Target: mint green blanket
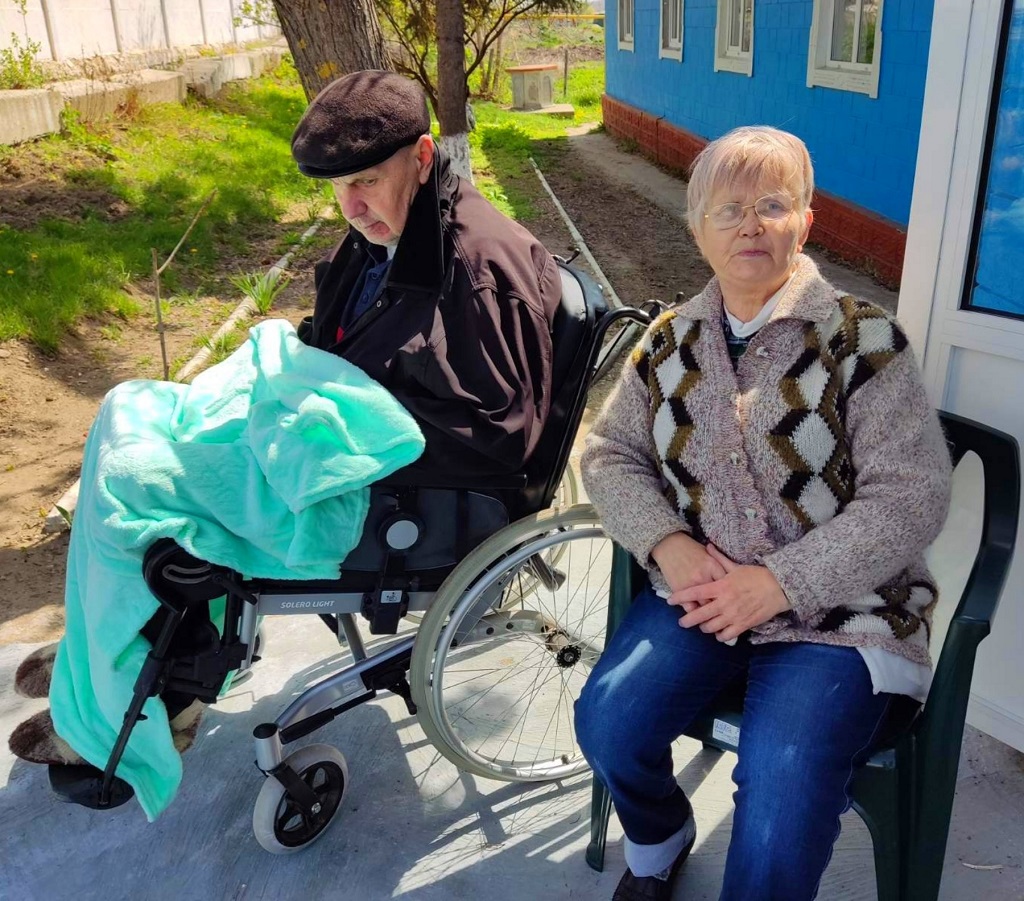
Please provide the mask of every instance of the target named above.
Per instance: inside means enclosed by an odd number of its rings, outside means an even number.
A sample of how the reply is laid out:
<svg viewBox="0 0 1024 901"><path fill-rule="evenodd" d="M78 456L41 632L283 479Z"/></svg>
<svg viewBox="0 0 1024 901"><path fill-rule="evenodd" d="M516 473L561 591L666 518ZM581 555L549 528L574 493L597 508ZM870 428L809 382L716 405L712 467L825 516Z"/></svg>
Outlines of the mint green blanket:
<svg viewBox="0 0 1024 901"><path fill-rule="evenodd" d="M140 380L121 383L106 396L86 442L78 505L72 530L66 580L66 633L57 655L50 695L55 730L85 759L102 769L114 744L137 677L151 645L138 633L159 606L142 579L141 562L146 548L166 536L201 558L257 578L337 578L340 562L358 541L368 507L369 485L419 457L425 442L415 422L394 398L359 369L334 355L304 346L286 321L267 321L251 329L247 342L225 361L200 374L190 385ZM171 802L182 777L181 758L174 749L164 703L152 697L143 709L148 719L137 723L117 774L132 785L150 821Z"/></svg>

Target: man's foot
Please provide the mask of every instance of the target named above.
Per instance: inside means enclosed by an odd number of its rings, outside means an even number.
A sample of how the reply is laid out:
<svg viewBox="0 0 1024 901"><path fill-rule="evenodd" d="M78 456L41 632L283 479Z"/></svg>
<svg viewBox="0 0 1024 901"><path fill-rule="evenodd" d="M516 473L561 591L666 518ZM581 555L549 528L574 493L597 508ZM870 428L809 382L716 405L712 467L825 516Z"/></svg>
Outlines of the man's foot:
<svg viewBox="0 0 1024 901"><path fill-rule="evenodd" d="M50 765L81 765L87 763L55 732L49 708L35 714L17 726L9 737L9 748L15 756L30 763Z"/></svg>
<svg viewBox="0 0 1024 901"><path fill-rule="evenodd" d="M48 697L58 643L52 643L34 651L25 658L18 667L15 674L14 687L16 692L23 697L35 699Z"/></svg>
<svg viewBox="0 0 1024 901"><path fill-rule="evenodd" d="M10 736L9 748L15 756L30 763L49 765L82 765L87 763L55 731L49 708L35 714L17 726ZM199 726L204 705L197 700L170 721L171 733L175 749L180 753L187 751L194 742Z"/></svg>
<svg viewBox="0 0 1024 901"><path fill-rule="evenodd" d="M686 825L690 830L690 836L670 866L661 874L642 877L635 876L628 866L614 893L612 901L671 901L672 889L678 871L689 855L695 841L696 835L695 822L692 813Z"/></svg>

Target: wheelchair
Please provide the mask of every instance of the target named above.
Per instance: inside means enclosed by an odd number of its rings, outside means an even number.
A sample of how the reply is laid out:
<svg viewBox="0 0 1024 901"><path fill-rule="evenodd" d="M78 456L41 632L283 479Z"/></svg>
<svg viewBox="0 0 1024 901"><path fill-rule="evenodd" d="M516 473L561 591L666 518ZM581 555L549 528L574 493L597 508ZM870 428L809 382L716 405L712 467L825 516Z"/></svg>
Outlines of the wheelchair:
<svg viewBox="0 0 1024 901"><path fill-rule="evenodd" d="M573 703L602 649L606 626L612 546L589 504L576 504L576 486L568 460L596 371L608 369L608 354L623 347L622 334L601 351L611 325L646 325L651 315L632 307L610 310L600 286L568 261L558 260L563 292L553 325L553 393L549 419L524 472L478 481L450 479L439 485L421 477L375 484L361 540L342 562L336 580L296 581L253 579L193 557L168 538L149 547L143 561L144 580L161 605L150 638L153 647L139 676L117 740L102 774L91 766L51 770L51 785L64 799L102 810L129 800L133 790L114 774L147 698L170 693L214 703L228 681L259 660L259 622L268 615L317 615L348 649L352 663L306 688L273 722L258 724L253 732L257 767L266 776L253 809L253 831L261 846L274 854L298 851L320 837L338 812L350 777L344 755L327 744L312 744L287 754L285 748L385 690L400 696L439 752L459 768L479 776L513 782L555 781L587 770L574 736ZM355 616L365 619L371 635L396 635L396 640L369 654ZM210 604L224 598L223 627L212 626ZM420 621L414 634L398 633L404 618Z"/></svg>

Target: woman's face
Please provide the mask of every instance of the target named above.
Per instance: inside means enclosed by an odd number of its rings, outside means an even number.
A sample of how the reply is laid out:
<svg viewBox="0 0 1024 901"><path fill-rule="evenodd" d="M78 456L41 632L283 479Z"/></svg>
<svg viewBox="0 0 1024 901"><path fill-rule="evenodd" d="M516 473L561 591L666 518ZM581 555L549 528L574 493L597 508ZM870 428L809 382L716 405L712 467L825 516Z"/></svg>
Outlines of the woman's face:
<svg viewBox="0 0 1024 901"><path fill-rule="evenodd" d="M802 212L794 208L779 219L759 218L754 208L757 201L767 196L776 197L790 207L796 202L787 189L762 183L740 182L715 189L707 206L707 214L724 204L738 204L744 208L740 222L727 228L717 228L712 218L704 218L702 232L696 237L699 248L719 278L724 296L728 297L732 294L758 295L764 302L781 287L792 273L796 255L800 253L806 240L813 217L809 210Z"/></svg>

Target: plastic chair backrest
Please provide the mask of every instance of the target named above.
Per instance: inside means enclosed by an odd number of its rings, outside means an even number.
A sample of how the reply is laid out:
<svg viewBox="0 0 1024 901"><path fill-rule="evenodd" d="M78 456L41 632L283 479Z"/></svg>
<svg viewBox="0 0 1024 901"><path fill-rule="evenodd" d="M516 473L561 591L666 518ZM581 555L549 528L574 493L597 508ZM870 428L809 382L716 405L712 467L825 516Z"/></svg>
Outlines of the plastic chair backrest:
<svg viewBox="0 0 1024 901"><path fill-rule="evenodd" d="M970 452L978 455L984 471L983 504L980 541L971 571L952 618L936 662L934 677L925 708L914 729L922 739L932 741L954 736L958 748L966 706L978 643L989 633L1011 562L1016 539L1020 499L1020 467L1018 444L1012 436L957 415L939 411L939 416L949 442L954 467Z"/></svg>

